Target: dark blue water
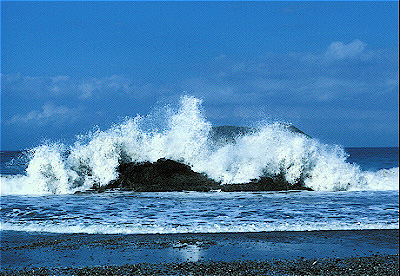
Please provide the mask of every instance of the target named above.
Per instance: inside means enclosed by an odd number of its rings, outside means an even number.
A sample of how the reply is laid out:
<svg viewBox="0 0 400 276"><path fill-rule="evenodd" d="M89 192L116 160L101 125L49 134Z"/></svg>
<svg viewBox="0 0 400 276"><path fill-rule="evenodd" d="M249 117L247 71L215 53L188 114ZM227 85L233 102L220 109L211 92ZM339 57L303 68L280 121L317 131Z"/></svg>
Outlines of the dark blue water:
<svg viewBox="0 0 400 276"><path fill-rule="evenodd" d="M400 166L399 165L399 147L381 147L379 148L346 148L346 151L349 155L348 162L353 163L360 165L361 169L365 171L377 171L381 169L388 169Z"/></svg>

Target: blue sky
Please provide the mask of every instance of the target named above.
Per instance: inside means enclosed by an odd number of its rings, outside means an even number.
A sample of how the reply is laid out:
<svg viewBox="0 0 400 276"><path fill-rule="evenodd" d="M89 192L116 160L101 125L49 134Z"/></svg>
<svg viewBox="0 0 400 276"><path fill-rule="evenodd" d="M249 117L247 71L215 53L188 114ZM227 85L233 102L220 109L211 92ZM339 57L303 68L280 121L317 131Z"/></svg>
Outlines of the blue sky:
<svg viewBox="0 0 400 276"><path fill-rule="evenodd" d="M126 116L145 115L160 103L176 102L183 93L203 98L206 117L215 125L247 125L260 120L278 120L292 123L305 132L325 142L349 146L398 146L398 2L203 2L2 2L1 7L1 118L1 150L12 150L32 147L45 140L72 142L75 135L84 133L97 125L103 130Z"/></svg>

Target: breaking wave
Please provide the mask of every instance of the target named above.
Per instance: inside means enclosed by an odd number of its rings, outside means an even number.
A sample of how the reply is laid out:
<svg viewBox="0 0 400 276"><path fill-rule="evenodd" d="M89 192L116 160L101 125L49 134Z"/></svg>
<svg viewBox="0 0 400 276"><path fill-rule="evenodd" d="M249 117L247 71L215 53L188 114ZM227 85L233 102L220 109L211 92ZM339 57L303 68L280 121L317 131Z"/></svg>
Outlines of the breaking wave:
<svg viewBox="0 0 400 276"><path fill-rule="evenodd" d="M327 145L300 132L292 131L288 124L276 123L264 123L228 139L216 139L212 135L212 125L205 118L202 111L201 100L190 96L183 96L180 101L180 106L176 110L165 106L161 124L154 116L138 116L126 119L123 123L115 125L105 131L97 130L78 137L74 145L55 144L43 144L29 151L29 162L25 175L1 176L1 194L63 194L86 190L95 185L103 186L118 177L117 168L121 162L154 162L161 158L171 159L189 165L194 171L204 173L221 184L245 183L263 176L283 175L286 181L293 184L301 179L306 187L319 191L370 190L398 190L399 182L399 168L385 169L376 172L362 171L358 165L347 162L348 155L341 146Z"/></svg>

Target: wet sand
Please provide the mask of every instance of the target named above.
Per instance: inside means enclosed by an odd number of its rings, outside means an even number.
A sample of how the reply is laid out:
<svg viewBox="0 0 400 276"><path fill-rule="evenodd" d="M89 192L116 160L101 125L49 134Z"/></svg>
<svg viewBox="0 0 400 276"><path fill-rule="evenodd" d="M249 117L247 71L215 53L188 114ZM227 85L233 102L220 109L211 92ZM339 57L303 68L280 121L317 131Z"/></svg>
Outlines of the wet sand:
<svg viewBox="0 0 400 276"><path fill-rule="evenodd" d="M343 275L398 275L399 260L398 256L399 242L398 230L359 230L352 231L271 232L255 233L177 234L126 235L34 233L9 231L1 231L1 275L182 275Z"/></svg>

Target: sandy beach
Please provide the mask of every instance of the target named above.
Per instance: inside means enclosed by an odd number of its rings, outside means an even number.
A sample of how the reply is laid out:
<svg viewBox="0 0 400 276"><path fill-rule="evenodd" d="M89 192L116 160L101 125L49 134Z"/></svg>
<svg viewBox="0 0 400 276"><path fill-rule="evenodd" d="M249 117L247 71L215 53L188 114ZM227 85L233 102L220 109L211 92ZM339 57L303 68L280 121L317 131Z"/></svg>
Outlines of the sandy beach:
<svg viewBox="0 0 400 276"><path fill-rule="evenodd" d="M173 234L131 235L66 234L2 231L1 260L1 275L8 275L190 275L340 275L398 275L399 260L398 255L399 244L398 230L359 230L355 231L325 231L242 233Z"/></svg>

